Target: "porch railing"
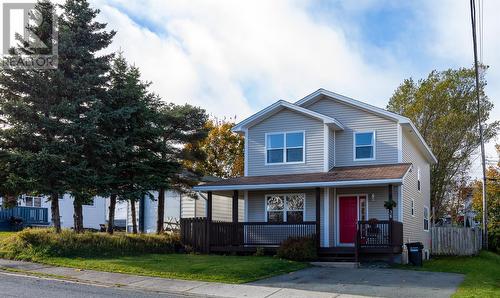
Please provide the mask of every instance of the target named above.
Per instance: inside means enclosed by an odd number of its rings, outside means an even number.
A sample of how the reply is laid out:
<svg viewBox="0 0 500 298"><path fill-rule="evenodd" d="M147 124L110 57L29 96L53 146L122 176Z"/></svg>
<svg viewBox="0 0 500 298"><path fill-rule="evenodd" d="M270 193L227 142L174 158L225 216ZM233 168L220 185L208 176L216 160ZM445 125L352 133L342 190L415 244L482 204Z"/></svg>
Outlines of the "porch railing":
<svg viewBox="0 0 500 298"><path fill-rule="evenodd" d="M181 239L184 244L189 245L195 250L200 251L209 251L210 247L249 246L278 246L284 241L290 237L314 237L316 233L316 222L290 223L245 222L231 223L233 222L211 221L210 224L206 218L185 218L181 220Z"/></svg>
<svg viewBox="0 0 500 298"><path fill-rule="evenodd" d="M390 220L380 220L378 221L359 221L357 229L357 244L359 248L380 248L400 246L403 244L403 226L401 222Z"/></svg>

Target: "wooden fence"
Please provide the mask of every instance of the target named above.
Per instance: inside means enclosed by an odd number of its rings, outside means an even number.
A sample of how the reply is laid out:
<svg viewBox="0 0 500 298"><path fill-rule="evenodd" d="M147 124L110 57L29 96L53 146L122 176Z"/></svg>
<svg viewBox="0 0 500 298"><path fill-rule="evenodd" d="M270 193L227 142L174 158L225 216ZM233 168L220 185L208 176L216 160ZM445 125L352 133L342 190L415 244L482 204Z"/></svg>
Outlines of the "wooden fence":
<svg viewBox="0 0 500 298"><path fill-rule="evenodd" d="M482 233L480 228L449 227L433 227L431 230L431 253L434 255L452 255L469 256L478 254L482 246Z"/></svg>

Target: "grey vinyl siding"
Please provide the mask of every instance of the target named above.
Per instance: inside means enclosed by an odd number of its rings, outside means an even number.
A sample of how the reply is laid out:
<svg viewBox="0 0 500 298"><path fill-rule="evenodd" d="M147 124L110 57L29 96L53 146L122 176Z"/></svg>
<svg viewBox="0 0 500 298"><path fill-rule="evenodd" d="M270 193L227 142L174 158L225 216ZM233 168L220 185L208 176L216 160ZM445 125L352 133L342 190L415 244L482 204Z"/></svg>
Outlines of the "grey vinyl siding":
<svg viewBox="0 0 500 298"><path fill-rule="evenodd" d="M388 212L384 206L384 202L388 200L388 186L381 186L379 187L367 187L345 188L337 188L337 195L346 195L351 194L355 195L362 194L366 194L368 197L368 219L375 218L381 220L388 220ZM397 189L398 189L395 185L393 188L393 200L397 201L398 196ZM393 218L396 219L398 218L398 211L396 207L393 211ZM372 202L372 193L374 195L374 199Z"/></svg>
<svg viewBox="0 0 500 298"><path fill-rule="evenodd" d="M333 130L329 129L329 142L328 146L329 150L328 155L329 153L328 159L329 165L328 169L331 169L335 164L335 134L336 134Z"/></svg>
<svg viewBox="0 0 500 298"><path fill-rule="evenodd" d="M266 195L278 194L282 194L303 193L306 195L305 204L305 221L314 221L316 216L315 215L315 189L310 189L302 190L295 189L286 191L279 190L252 191L248 191L248 222L265 222L265 209L266 205L265 198ZM323 192L320 196L323 197Z"/></svg>
<svg viewBox="0 0 500 298"><path fill-rule="evenodd" d="M283 109L275 114L248 129L248 176L271 175L300 173L323 172L324 130L324 126L322 122L316 119L287 109ZM305 131L305 163L295 164L285 164L265 165L265 133L286 132L288 131Z"/></svg>
<svg viewBox="0 0 500 298"><path fill-rule="evenodd" d="M336 131L335 145L336 147L335 166L341 166L363 165L378 164L398 163L397 138L397 122L382 117L373 113L324 97L306 108L337 119L344 125L345 129L342 131ZM353 154L353 131L375 130L376 136L376 151L375 160L363 161L354 161Z"/></svg>
<svg viewBox="0 0 500 298"><path fill-rule="evenodd" d="M409 132L403 129L402 138L402 152L403 162L413 163L412 170L405 176L402 189L403 209L403 220L404 242L412 242L416 241L424 243L425 248L430 248L430 232L423 231L423 213L424 205L429 208L429 220L431 215L430 202L430 165L423 154L417 148L415 141ZM421 191L418 191L417 184L417 176L418 168L420 168L421 176ZM414 216L411 215L411 200L414 199Z"/></svg>

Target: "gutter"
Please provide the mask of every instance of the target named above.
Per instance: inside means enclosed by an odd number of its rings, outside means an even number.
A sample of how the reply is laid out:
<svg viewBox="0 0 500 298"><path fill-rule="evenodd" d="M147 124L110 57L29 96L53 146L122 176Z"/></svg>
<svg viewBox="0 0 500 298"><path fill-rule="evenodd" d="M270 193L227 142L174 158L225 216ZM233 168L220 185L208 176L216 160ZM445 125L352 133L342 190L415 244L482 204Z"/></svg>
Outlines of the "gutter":
<svg viewBox="0 0 500 298"><path fill-rule="evenodd" d="M198 191L212 191L235 190L254 190L277 189L293 189L302 188L325 187L338 187L361 186L368 186L392 184L397 185L403 184L403 178L396 179L388 179L366 180L335 181L317 182L286 183L263 184L219 185L201 185L193 187L193 190Z"/></svg>

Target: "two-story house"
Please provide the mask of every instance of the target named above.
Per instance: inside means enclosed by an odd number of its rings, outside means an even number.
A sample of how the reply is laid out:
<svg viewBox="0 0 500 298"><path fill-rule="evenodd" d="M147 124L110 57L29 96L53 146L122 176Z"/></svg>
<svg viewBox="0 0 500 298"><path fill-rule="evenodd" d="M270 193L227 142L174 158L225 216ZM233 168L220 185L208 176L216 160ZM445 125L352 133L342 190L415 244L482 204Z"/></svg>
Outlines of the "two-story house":
<svg viewBox="0 0 500 298"><path fill-rule="evenodd" d="M314 236L317 242L319 254L335 257L374 254L400 255L403 251L403 243L421 241L427 251L430 246L430 166L437 160L409 118L382 109L320 88L315 92L294 103L280 100L237 124L232 130L245 136L245 165L244 176L200 185L194 189L207 194L206 220L197 222L208 222L209 226L196 241L210 251L239 250L250 250L256 247L275 247L288 237L303 236ZM213 221L212 214L213 196L223 196L232 197L232 222ZM184 221L183 237L188 241L193 234L193 220L187 228L188 221ZM397 202L391 216L383 204L390 200Z"/></svg>

